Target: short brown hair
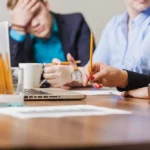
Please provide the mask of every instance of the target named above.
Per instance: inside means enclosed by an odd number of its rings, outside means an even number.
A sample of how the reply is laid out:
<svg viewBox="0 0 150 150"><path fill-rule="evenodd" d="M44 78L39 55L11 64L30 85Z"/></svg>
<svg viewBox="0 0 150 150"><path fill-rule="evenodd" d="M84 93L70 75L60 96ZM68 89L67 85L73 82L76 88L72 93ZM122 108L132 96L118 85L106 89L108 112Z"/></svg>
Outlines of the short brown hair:
<svg viewBox="0 0 150 150"><path fill-rule="evenodd" d="M13 10L19 0L7 0L7 8ZM42 2L44 2L44 0L39 0Z"/></svg>

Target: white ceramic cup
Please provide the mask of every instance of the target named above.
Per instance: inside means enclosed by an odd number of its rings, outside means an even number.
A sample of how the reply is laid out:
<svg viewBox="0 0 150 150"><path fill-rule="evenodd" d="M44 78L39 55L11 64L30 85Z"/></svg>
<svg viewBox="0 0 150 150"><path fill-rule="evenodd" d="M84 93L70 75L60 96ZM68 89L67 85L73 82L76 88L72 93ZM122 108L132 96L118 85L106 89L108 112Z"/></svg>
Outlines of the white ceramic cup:
<svg viewBox="0 0 150 150"><path fill-rule="evenodd" d="M25 71L23 71L24 73L23 72L24 78L24 83L23 81L24 87L24 89L38 88L40 84L42 71L43 71L42 66L43 66L42 64L34 63L19 63L19 68L21 68Z"/></svg>

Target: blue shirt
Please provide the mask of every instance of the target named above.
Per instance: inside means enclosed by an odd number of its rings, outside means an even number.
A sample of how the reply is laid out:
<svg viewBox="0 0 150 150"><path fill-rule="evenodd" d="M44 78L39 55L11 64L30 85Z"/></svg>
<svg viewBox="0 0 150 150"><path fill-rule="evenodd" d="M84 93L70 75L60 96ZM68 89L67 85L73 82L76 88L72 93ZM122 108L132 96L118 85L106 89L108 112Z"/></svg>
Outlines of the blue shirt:
<svg viewBox="0 0 150 150"><path fill-rule="evenodd" d="M93 61L96 62L103 62L109 65L116 67L120 69L125 69L141 73L145 73L149 74L150 72L150 8L148 8L148 9L139 14L139 15L132 20L130 22L130 28L128 32L128 26L127 22L129 17L127 11L125 14L118 16L113 17L104 30L102 34L101 39L93 56Z"/></svg>
<svg viewBox="0 0 150 150"><path fill-rule="evenodd" d="M66 60L62 46L59 36L59 32L56 20L53 16L53 23L51 33L51 35L49 39L41 39L37 38L32 35L31 34L31 38L34 38L35 44L33 45L34 51L34 59L36 63L51 63L53 59L53 58L57 58L62 61L66 61ZM12 29L10 31L10 36L15 40L19 42L23 42L21 41L25 40L26 36Z"/></svg>

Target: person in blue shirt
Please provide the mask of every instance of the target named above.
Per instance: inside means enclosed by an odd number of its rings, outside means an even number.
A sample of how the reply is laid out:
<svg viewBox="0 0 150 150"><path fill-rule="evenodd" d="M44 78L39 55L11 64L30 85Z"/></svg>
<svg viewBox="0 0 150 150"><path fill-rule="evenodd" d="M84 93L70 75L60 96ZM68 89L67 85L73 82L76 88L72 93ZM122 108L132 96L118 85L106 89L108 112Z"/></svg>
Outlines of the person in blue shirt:
<svg viewBox="0 0 150 150"><path fill-rule="evenodd" d="M107 25L103 32L99 43L95 51L93 58L94 62L102 62L117 68L121 69L125 69L136 72L149 74L150 72L150 58L149 60L150 54L150 0L125 0L125 2L127 10L128 11L123 14L124 15L114 16Z"/></svg>
<svg viewBox="0 0 150 150"><path fill-rule="evenodd" d="M39 63L51 63L54 58L56 58L62 61L67 61L67 54L70 53L76 60L80 60L81 62L80 66L84 66L88 62L89 58L89 48L90 34L90 30L82 14L78 13L70 14L57 14L50 11L50 6L47 0L7 0L7 7L10 13L11 21L11 26L9 34L10 38L10 44L11 64L13 67L17 67L19 63L28 63L32 62Z"/></svg>

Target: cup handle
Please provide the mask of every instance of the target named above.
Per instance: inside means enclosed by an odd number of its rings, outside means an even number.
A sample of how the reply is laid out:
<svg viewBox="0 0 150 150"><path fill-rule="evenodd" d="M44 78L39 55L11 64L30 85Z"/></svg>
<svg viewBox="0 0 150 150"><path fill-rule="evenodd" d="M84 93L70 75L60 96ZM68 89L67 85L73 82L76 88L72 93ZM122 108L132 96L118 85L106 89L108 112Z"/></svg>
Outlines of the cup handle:
<svg viewBox="0 0 150 150"><path fill-rule="evenodd" d="M39 89L42 85L46 80L47 79L45 79L39 84Z"/></svg>
<svg viewBox="0 0 150 150"><path fill-rule="evenodd" d="M45 78L42 82L41 80L41 83L40 83L38 88L40 88L42 85L46 80ZM44 69L43 67L41 74L43 73ZM44 67L44 64L43 65Z"/></svg>

